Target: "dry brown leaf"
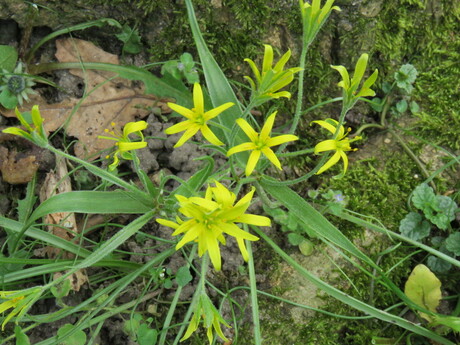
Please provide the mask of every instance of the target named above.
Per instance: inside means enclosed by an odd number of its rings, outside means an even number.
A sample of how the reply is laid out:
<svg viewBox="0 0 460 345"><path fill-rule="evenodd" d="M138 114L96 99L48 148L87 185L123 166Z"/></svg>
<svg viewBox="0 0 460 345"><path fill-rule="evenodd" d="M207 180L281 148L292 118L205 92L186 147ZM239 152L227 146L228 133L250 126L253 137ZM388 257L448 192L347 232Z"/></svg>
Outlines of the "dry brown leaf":
<svg viewBox="0 0 460 345"><path fill-rule="evenodd" d="M39 194L41 204L54 195L72 191L71 182L69 177L65 159L61 157L57 157L55 171L49 172L46 176ZM72 241L78 231L75 213L63 212L47 214L44 218L44 223L47 224L47 230L53 234L68 241ZM79 270L69 277L72 290L79 291L80 287L88 280L85 271ZM48 257L55 258L61 253L60 249L48 246L44 249ZM61 258L74 258L73 254L65 252L61 254ZM54 280L58 276L63 274L55 273Z"/></svg>
<svg viewBox="0 0 460 345"><path fill-rule="evenodd" d="M116 129L119 130L128 122L146 117L150 112L145 108L154 106L166 108L165 102L152 95L145 95L143 84L120 78L115 78L113 73L103 71L74 69L69 72L84 79L86 87L86 96L81 99L71 98L60 103L48 104L42 99L34 99L28 104L38 104L42 115L45 120L44 124L46 132L52 132L65 125L67 134L79 139L75 146L75 155L80 158L97 158L99 151L112 147L114 142L109 140L97 139L98 135L104 135L104 129L111 128L111 122L116 123ZM77 39L57 39L56 44L57 49L56 56L59 62L101 62L115 64L119 64L117 56L106 52L89 42ZM10 111L3 114L8 117L15 117L14 111ZM21 110L28 110L30 106Z"/></svg>
<svg viewBox="0 0 460 345"><path fill-rule="evenodd" d="M87 282L88 282L88 278L84 269L76 271L66 278L66 279L70 281L70 288L73 290L78 292L80 290L81 286ZM66 272L58 272L53 274L53 280L56 280L62 277Z"/></svg>
<svg viewBox="0 0 460 345"><path fill-rule="evenodd" d="M11 184L22 184L27 183L31 181L37 170L39 165L36 161L36 155L29 155L22 157L18 157L18 154L16 150L9 151L6 147L0 146L0 170L4 181Z"/></svg>

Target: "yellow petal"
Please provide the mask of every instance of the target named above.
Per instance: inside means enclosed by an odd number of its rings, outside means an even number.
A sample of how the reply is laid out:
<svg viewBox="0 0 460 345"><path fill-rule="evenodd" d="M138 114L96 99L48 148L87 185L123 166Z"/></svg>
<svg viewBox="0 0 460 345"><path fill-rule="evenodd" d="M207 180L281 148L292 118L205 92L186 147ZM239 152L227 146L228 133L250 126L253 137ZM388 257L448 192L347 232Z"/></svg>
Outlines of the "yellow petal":
<svg viewBox="0 0 460 345"><path fill-rule="evenodd" d="M193 96L195 113L200 114L204 114L204 101L202 89L199 83L195 83L194 85L193 92Z"/></svg>
<svg viewBox="0 0 460 345"><path fill-rule="evenodd" d="M281 164L275 153L270 148L266 147L261 150L264 154L270 161L273 164L280 170L282 170Z"/></svg>
<svg viewBox="0 0 460 345"><path fill-rule="evenodd" d="M337 141L332 139L328 140L322 141L315 146L314 151L315 154L321 152L323 152L337 149Z"/></svg>
<svg viewBox="0 0 460 345"><path fill-rule="evenodd" d="M247 121L241 118L240 118L236 120L236 122L245 133L252 142L256 142L258 138L258 135L256 131L251 127Z"/></svg>
<svg viewBox="0 0 460 345"><path fill-rule="evenodd" d="M169 102L168 104L167 102L168 107L172 109L172 110L185 117L188 119L192 120L196 118L196 113L193 111L189 109L174 103Z"/></svg>
<svg viewBox="0 0 460 345"><path fill-rule="evenodd" d="M270 134L273 127L277 111L275 111L267 118L263 127L260 133L260 139L262 142L266 142L269 137Z"/></svg>
<svg viewBox="0 0 460 345"><path fill-rule="evenodd" d="M165 133L169 135L178 133L186 130L195 123L189 120L186 120L169 127L165 130Z"/></svg>
<svg viewBox="0 0 460 345"><path fill-rule="evenodd" d="M339 72L342 78L343 83L343 87L346 91L347 90L350 88L350 80L349 75L347 69L343 66L339 65L337 66L331 66L331 67Z"/></svg>
<svg viewBox="0 0 460 345"><path fill-rule="evenodd" d="M326 121L320 120L312 121L312 123L315 123L319 125L327 130L332 134L335 134L336 128L338 123L336 120L332 119L327 119L330 121ZM330 123L331 122L335 123L335 126Z"/></svg>
<svg viewBox="0 0 460 345"><path fill-rule="evenodd" d="M187 129L179 140L174 146L174 148L180 147L181 146L188 140L196 134L200 128L198 125L194 124Z"/></svg>
<svg viewBox="0 0 460 345"><path fill-rule="evenodd" d="M120 142L118 143L119 151L121 153L132 150L141 149L146 147L147 146L147 142Z"/></svg>
<svg viewBox="0 0 460 345"><path fill-rule="evenodd" d="M237 218L238 222L252 225L263 226L271 226L271 221L268 217L250 214L244 214Z"/></svg>
<svg viewBox="0 0 460 345"><path fill-rule="evenodd" d="M247 176L251 175L251 174L255 168L255 166L256 166L261 154L261 151L259 150L253 150L249 157L245 171L246 175Z"/></svg>
<svg viewBox="0 0 460 345"><path fill-rule="evenodd" d="M221 256L218 242L213 238L211 237L206 237L206 239L208 250L209 256L213 265L217 272L221 270Z"/></svg>
<svg viewBox="0 0 460 345"><path fill-rule="evenodd" d="M123 129L123 137L127 138L129 134L131 134L146 129L148 125L147 122L143 121L139 121L135 122L130 122L125 125Z"/></svg>
<svg viewBox="0 0 460 345"><path fill-rule="evenodd" d="M264 73L272 69L273 57L273 50L271 46L266 44L264 45L265 49L263 62L262 69L262 77Z"/></svg>
<svg viewBox="0 0 460 345"><path fill-rule="evenodd" d="M245 151L249 150L253 150L257 148L257 146L252 142L248 142L236 146L232 148L227 151L227 156L229 156L236 153Z"/></svg>
<svg viewBox="0 0 460 345"><path fill-rule="evenodd" d="M318 171L316 174L318 175L322 173L334 165L339 161L340 157L341 156L339 152L336 152Z"/></svg>
<svg viewBox="0 0 460 345"><path fill-rule="evenodd" d="M287 135L283 135L270 138L266 143L266 145L270 147L279 145L287 142L294 141L299 139L297 136L288 134Z"/></svg>
<svg viewBox="0 0 460 345"><path fill-rule="evenodd" d="M179 227L179 224L176 223L172 221L163 219L156 219L156 222L160 224L171 228L176 229Z"/></svg>
<svg viewBox="0 0 460 345"><path fill-rule="evenodd" d="M207 121L214 118L226 110L234 105L235 104L231 102L227 102L227 103L221 105L215 108L204 113L204 120Z"/></svg>
<svg viewBox="0 0 460 345"><path fill-rule="evenodd" d="M224 145L224 143L220 141L217 137L210 129L206 124L205 124L201 126L201 131L204 137L211 143L217 146Z"/></svg>
<svg viewBox="0 0 460 345"><path fill-rule="evenodd" d="M237 238L237 242L241 253L245 262L248 262L249 258L249 254L247 250L243 239L239 238Z"/></svg>

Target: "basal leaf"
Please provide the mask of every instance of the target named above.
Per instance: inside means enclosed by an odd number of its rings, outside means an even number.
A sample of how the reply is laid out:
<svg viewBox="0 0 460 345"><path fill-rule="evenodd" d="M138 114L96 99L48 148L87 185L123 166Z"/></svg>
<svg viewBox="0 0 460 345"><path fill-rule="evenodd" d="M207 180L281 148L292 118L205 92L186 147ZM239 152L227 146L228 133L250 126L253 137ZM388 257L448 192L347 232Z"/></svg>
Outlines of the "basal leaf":
<svg viewBox="0 0 460 345"><path fill-rule="evenodd" d="M0 45L0 71L3 69L7 70L8 72L12 72L15 68L18 57L18 55L17 51L14 47L7 45Z"/></svg>
<svg viewBox="0 0 460 345"><path fill-rule="evenodd" d="M429 223L425 220L423 218L420 214L414 212L410 212L400 223L399 229L402 234L412 239L417 241L422 239L426 237L430 234L431 227Z"/></svg>
<svg viewBox="0 0 460 345"><path fill-rule="evenodd" d="M423 211L424 213L429 212L436 207L436 196L431 188L425 182L414 189L412 197L412 201L415 207Z"/></svg>
<svg viewBox="0 0 460 345"><path fill-rule="evenodd" d="M448 237L445 242L446 248L448 250L456 255L456 256L460 256L460 232L455 232Z"/></svg>

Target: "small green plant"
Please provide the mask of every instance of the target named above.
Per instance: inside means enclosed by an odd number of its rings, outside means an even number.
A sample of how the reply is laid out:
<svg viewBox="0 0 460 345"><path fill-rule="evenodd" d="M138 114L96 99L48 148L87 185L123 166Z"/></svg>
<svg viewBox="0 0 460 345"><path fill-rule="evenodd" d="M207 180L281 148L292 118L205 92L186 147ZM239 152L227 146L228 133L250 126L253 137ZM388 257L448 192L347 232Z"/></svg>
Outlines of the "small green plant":
<svg viewBox="0 0 460 345"><path fill-rule="evenodd" d="M424 183L413 190L411 200L413 205L419 212L413 211L407 214L405 218L401 221L399 229L402 234L414 240L419 241L428 238L433 232L437 235L431 237L431 245L444 253L453 257L460 256L460 231L452 228L451 224L455 219L459 211L457 204L450 197L442 195L436 195L431 187ZM451 267L451 264L434 256L428 256L428 266L434 271L439 273L448 271Z"/></svg>
<svg viewBox="0 0 460 345"><path fill-rule="evenodd" d="M169 61L162 65L161 72L164 77L169 75L176 80L181 81L185 79L188 84L193 84L199 82L199 77L195 61L190 53L183 53L178 61L174 60Z"/></svg>
<svg viewBox="0 0 460 345"><path fill-rule="evenodd" d="M382 82L382 90L384 94L383 98L376 97L372 99L371 105L373 109L379 112L383 111L385 107L389 107L392 115L398 118L408 110L413 114L419 113L420 108L417 102L411 99L411 95L414 89L413 83L415 83L418 72L414 66L410 64L405 64L396 72L394 74L394 83Z"/></svg>
<svg viewBox="0 0 460 345"><path fill-rule="evenodd" d="M151 317L144 320L144 317L138 313L134 313L131 319L125 321L123 325L123 330L132 340L136 342L140 345L153 345L157 344L158 332L156 329L151 328L151 323L155 320Z"/></svg>

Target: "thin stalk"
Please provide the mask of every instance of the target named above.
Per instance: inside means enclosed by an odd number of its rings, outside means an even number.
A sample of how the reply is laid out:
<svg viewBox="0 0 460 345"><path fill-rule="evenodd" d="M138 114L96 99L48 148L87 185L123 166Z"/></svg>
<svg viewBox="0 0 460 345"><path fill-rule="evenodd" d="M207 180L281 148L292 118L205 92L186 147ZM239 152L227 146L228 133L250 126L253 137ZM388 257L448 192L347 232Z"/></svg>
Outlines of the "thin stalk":
<svg viewBox="0 0 460 345"><path fill-rule="evenodd" d="M163 332L161 332L160 338L158 343L159 345L163 345L165 342L167 334L167 331L169 328L177 306L181 292L183 287L179 285L176 291L175 295L171 304L169 308L168 313L163 324ZM196 245L194 245L189 256L187 260L187 267L190 267L190 263L191 263L196 254Z"/></svg>
<svg viewBox="0 0 460 345"><path fill-rule="evenodd" d="M249 270L250 286L251 304L252 314L254 329L254 345L261 345L262 343L261 335L260 330L260 322L258 301L257 294L257 290L255 272L253 256L251 241L245 240L249 256L248 265ZM247 226L245 226L245 230L247 231Z"/></svg>

